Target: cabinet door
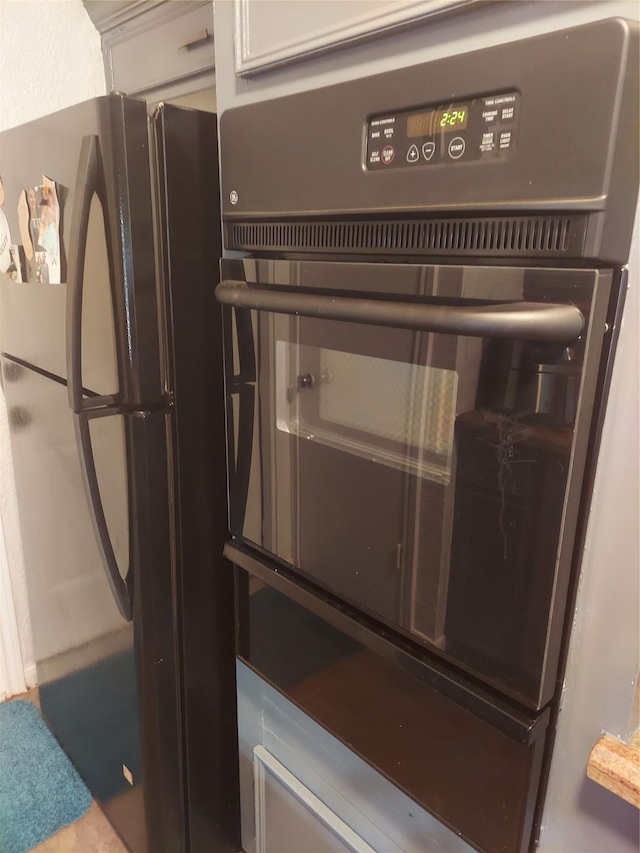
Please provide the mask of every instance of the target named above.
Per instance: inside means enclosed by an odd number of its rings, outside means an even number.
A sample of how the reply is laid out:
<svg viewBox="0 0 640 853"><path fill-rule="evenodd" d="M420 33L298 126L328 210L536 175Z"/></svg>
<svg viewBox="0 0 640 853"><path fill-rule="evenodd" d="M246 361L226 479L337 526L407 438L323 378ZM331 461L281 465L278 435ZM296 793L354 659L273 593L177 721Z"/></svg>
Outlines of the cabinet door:
<svg viewBox="0 0 640 853"><path fill-rule="evenodd" d="M211 2L186 0L186 2L161 4L157 7L152 6L142 15L133 15L118 26L119 19L113 18L97 24L101 30L107 83L111 91L121 91L130 94L151 94L160 87L198 78L198 86L191 83L187 88L191 90L212 85L215 61L213 31L213 10Z"/></svg>
<svg viewBox="0 0 640 853"><path fill-rule="evenodd" d="M473 853L470 846L303 712L242 662L237 661L238 717L243 849L248 853L312 853L352 850L409 853L426 850L435 853Z"/></svg>
<svg viewBox="0 0 640 853"><path fill-rule="evenodd" d="M256 853L316 853L321 850L328 853L374 853L373 849L318 797L314 794L266 749L259 744L254 749L255 804L256 816Z"/></svg>
<svg viewBox="0 0 640 853"><path fill-rule="evenodd" d="M370 0L351 0L347 3L328 3L324 0L307 0L303 3L292 3L287 0L265 3L258 0L235 0L236 32L240 36L235 39L235 63L237 76L248 76L285 64L400 28L478 1L476 0Z"/></svg>

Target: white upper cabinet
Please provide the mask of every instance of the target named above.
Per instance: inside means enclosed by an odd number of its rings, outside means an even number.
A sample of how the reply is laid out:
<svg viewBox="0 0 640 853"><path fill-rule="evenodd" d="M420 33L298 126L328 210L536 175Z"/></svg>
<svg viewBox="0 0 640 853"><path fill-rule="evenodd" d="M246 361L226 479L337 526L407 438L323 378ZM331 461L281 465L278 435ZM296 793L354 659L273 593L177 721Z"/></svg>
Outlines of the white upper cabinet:
<svg viewBox="0 0 640 853"><path fill-rule="evenodd" d="M345 0L338 2L323 0L235 0L235 69L238 76L248 76L301 59L394 31L430 17L460 10L480 0Z"/></svg>
<svg viewBox="0 0 640 853"><path fill-rule="evenodd" d="M101 35L107 90L153 98L160 88L164 93L170 85L177 94L214 85L215 56L213 34L213 3L209 0L135 0L131 2L107 2L102 0L84 0L85 7Z"/></svg>

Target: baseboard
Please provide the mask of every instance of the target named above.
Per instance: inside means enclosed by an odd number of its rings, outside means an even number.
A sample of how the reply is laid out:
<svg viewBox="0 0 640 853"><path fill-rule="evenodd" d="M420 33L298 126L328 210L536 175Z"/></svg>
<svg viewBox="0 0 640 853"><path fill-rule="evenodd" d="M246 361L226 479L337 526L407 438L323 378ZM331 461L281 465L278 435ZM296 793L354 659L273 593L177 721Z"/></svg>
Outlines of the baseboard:
<svg viewBox="0 0 640 853"><path fill-rule="evenodd" d="M26 684L28 689L37 686L38 682L37 668L35 663L30 663L24 666L24 676Z"/></svg>
<svg viewBox="0 0 640 853"><path fill-rule="evenodd" d="M31 663L24 668L24 680L27 690L37 686L38 680L37 668L35 663ZM14 690L8 693L5 684L0 684L0 703L19 695L22 695L22 688L17 692Z"/></svg>
<svg viewBox="0 0 640 853"><path fill-rule="evenodd" d="M4 535L3 519L0 515L0 694L7 696L17 695L25 691L24 666L14 603L8 557Z"/></svg>

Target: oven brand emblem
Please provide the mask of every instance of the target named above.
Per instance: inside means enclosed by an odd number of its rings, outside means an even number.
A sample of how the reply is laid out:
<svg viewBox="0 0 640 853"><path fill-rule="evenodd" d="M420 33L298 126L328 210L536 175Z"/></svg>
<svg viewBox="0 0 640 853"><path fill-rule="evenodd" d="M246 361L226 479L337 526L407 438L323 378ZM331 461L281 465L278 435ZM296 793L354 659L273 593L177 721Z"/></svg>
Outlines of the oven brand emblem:
<svg viewBox="0 0 640 853"><path fill-rule="evenodd" d="M237 192L238 191L232 190L230 193L229 198L232 205L236 205L237 204L239 200L239 196Z"/></svg>

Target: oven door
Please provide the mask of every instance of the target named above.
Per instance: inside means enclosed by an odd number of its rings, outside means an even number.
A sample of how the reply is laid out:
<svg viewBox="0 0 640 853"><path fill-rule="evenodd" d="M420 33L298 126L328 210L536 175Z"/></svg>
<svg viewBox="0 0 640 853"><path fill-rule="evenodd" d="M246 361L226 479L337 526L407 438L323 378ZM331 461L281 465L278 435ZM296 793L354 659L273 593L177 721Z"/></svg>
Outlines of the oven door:
<svg viewBox="0 0 640 853"><path fill-rule="evenodd" d="M334 594L531 707L541 707L552 697L583 470L612 281L607 271L261 260L223 260L223 280L216 293L224 305L228 427L230 532Z"/></svg>

